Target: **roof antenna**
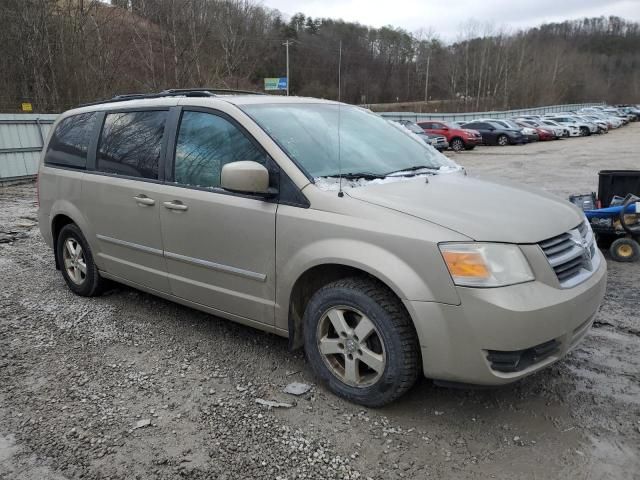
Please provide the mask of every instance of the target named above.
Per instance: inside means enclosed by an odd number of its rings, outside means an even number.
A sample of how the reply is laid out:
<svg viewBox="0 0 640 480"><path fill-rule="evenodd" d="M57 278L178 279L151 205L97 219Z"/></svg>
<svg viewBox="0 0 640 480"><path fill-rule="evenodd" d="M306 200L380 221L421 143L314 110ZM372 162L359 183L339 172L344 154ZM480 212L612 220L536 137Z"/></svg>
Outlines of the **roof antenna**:
<svg viewBox="0 0 640 480"><path fill-rule="evenodd" d="M340 134L341 112L341 68L342 46L342 39L339 42L339 52L338 75L338 118L337 122L338 138L338 152L339 174L339 188L338 197L343 197L344 193L342 187L342 177L341 154L341 139Z"/></svg>

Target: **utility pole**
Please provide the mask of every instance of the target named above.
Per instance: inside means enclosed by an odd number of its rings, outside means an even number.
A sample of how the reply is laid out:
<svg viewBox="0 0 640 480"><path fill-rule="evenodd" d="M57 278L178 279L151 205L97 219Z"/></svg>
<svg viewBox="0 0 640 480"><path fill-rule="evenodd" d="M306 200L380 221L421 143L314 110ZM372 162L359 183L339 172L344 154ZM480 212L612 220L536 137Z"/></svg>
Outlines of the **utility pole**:
<svg viewBox="0 0 640 480"><path fill-rule="evenodd" d="M428 54L428 55L426 67L425 80L425 102L428 102L428 87L429 75L430 59L431 53Z"/></svg>
<svg viewBox="0 0 640 480"><path fill-rule="evenodd" d="M289 47L292 43L293 42L288 39L282 44L286 47L286 70L287 84L286 95L289 96L290 77L289 66Z"/></svg>
<svg viewBox="0 0 640 480"><path fill-rule="evenodd" d="M340 40L339 43L339 54L338 75L338 100L340 103L341 99L341 67L342 47L342 40Z"/></svg>

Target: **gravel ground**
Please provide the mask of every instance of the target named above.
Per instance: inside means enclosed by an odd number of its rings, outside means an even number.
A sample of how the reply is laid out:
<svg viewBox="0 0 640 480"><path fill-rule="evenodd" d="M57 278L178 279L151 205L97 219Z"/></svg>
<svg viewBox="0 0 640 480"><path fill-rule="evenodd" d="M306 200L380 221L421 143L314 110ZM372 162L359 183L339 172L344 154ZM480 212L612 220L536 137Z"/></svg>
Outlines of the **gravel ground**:
<svg viewBox="0 0 640 480"><path fill-rule="evenodd" d="M301 354L287 352L287 340L247 328L120 286L95 299L78 298L68 291L36 226L34 185L0 187L0 479L252 479L259 479L536 478L640 478L640 287L640 265L609 262L609 288L594 327L582 344L563 361L514 385L488 390L460 390L437 387L425 379L399 401L382 409L365 409L338 399L315 382ZM536 185L561 195L597 189L597 171L604 168L639 167L640 123L605 135L515 147L488 147L451 155L473 175L494 175ZM293 380L314 385L310 392L296 398L282 391ZM256 399L278 400L293 405L271 409L256 403Z"/></svg>

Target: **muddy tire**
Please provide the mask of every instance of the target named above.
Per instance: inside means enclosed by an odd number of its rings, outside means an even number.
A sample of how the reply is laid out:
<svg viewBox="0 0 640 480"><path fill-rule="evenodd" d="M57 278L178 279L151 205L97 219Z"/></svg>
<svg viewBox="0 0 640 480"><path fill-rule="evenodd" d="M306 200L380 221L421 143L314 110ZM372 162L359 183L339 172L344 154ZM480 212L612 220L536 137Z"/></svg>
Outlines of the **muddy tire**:
<svg viewBox="0 0 640 480"><path fill-rule="evenodd" d="M379 407L395 400L409 390L414 384L421 370L419 345L413 324L400 300L386 287L373 279L354 277L330 283L316 292L307 305L304 316L304 339L306 356L317 377L334 393L352 402L371 407Z"/></svg>
<svg viewBox="0 0 640 480"><path fill-rule="evenodd" d="M612 243L609 250L612 259L619 262L632 262L640 260L640 245L633 238L619 238Z"/></svg>
<svg viewBox="0 0 640 480"><path fill-rule="evenodd" d="M84 236L78 226L74 224L67 224L60 230L56 246L56 259L62 273L64 279L71 291L82 296L95 296L101 293L104 281L100 276L94 261L91 250Z"/></svg>

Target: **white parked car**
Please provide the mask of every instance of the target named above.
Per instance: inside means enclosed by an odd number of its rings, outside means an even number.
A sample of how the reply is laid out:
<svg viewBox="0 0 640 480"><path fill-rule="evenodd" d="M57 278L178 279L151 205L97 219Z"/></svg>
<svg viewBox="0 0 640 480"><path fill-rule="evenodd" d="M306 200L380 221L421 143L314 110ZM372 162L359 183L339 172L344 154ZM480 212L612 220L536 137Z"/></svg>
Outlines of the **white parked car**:
<svg viewBox="0 0 640 480"><path fill-rule="evenodd" d="M567 126L572 126L578 129L578 135L570 135L573 136L586 136L590 135L596 131L597 131L597 127L593 125L594 132L592 130L586 122L580 121L575 117L570 114L558 114L553 116L548 117L549 119Z"/></svg>
<svg viewBox="0 0 640 480"><path fill-rule="evenodd" d="M580 129L576 126L568 125L564 125L557 122L553 120L547 118L543 118L539 120L542 126L562 129L562 136L565 137L576 136L580 136Z"/></svg>
<svg viewBox="0 0 640 480"><path fill-rule="evenodd" d="M599 129L600 133L608 133L609 127L609 123L606 121L598 117L586 114L581 114L580 117L586 121L588 121L594 123Z"/></svg>

